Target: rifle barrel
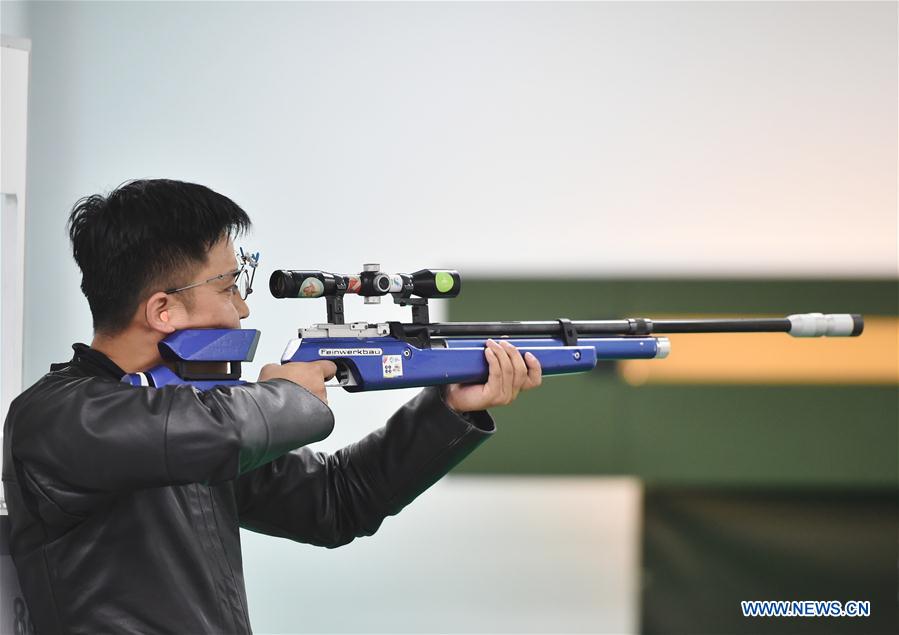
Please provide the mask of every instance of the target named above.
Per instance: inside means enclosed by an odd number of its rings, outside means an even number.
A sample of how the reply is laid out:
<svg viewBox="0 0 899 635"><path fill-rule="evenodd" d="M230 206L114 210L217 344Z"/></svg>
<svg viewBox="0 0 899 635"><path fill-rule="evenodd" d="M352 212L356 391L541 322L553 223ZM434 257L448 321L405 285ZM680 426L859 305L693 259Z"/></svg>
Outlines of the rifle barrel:
<svg viewBox="0 0 899 635"><path fill-rule="evenodd" d="M781 318L686 319L668 320L654 320L642 318L630 318L610 320L505 321L493 322L455 322L433 323L426 326L432 336L458 337L485 336L559 336L567 326L573 327L578 336L593 336L616 335L622 336L679 333L727 333L782 332L798 337L835 336L858 336L863 332L863 316L854 314L832 314L810 313L793 315Z"/></svg>

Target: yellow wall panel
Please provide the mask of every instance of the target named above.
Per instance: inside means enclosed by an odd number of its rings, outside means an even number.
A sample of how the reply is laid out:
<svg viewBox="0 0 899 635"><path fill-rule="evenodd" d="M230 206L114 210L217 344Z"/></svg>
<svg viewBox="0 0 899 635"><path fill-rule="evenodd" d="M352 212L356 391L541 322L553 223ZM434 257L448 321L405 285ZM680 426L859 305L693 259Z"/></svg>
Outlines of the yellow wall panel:
<svg viewBox="0 0 899 635"><path fill-rule="evenodd" d="M671 341L671 354L664 360L626 360L619 363L618 372L626 382L635 385L654 383L802 384L899 384L899 319L895 316L865 316L865 330L858 338L795 338L785 334L673 334L668 336Z"/></svg>

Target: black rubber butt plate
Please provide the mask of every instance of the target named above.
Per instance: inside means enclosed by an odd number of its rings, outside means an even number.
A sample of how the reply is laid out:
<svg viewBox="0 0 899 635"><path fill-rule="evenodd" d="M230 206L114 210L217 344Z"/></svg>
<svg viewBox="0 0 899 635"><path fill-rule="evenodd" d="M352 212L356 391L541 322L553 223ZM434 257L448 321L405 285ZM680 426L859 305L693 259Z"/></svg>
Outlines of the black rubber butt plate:
<svg viewBox="0 0 899 635"><path fill-rule="evenodd" d="M863 331L864 327L864 323L863 316L859 314L853 314L851 315L853 322L853 329L849 336L856 336L860 335Z"/></svg>

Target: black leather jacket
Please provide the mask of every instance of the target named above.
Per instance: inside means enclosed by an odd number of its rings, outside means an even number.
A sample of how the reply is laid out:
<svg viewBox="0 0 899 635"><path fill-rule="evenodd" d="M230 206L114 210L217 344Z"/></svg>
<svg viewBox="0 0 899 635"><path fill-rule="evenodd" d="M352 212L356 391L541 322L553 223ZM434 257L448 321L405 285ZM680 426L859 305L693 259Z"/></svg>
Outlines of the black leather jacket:
<svg viewBox="0 0 899 635"><path fill-rule="evenodd" d="M428 388L402 407L382 427L357 442L331 455L299 447L328 435L333 427L333 412L317 398L296 384L280 379L201 393L188 386L143 389L119 382L124 372L103 354L77 343L72 362L58 365L12 403L4 428L3 480L11 523L10 549L38 633L251 633L242 569L239 527L333 549L376 531L386 516L395 514L446 473L493 433L493 421L486 412L457 415L443 403L441 389Z"/></svg>

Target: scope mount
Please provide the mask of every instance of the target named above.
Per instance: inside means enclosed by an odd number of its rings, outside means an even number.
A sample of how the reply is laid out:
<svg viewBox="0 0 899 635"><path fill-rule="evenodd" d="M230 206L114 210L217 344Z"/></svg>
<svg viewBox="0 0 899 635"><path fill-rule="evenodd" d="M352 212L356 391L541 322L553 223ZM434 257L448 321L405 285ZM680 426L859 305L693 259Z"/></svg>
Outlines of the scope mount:
<svg viewBox="0 0 899 635"><path fill-rule="evenodd" d="M430 323L429 318L429 313L428 298L423 298L406 296L401 293L392 293L394 303L400 306L410 306L412 310L412 323L416 325L426 326ZM341 325L345 324L345 314L344 309L343 294L335 293L336 294L326 296L327 322L330 324Z"/></svg>

